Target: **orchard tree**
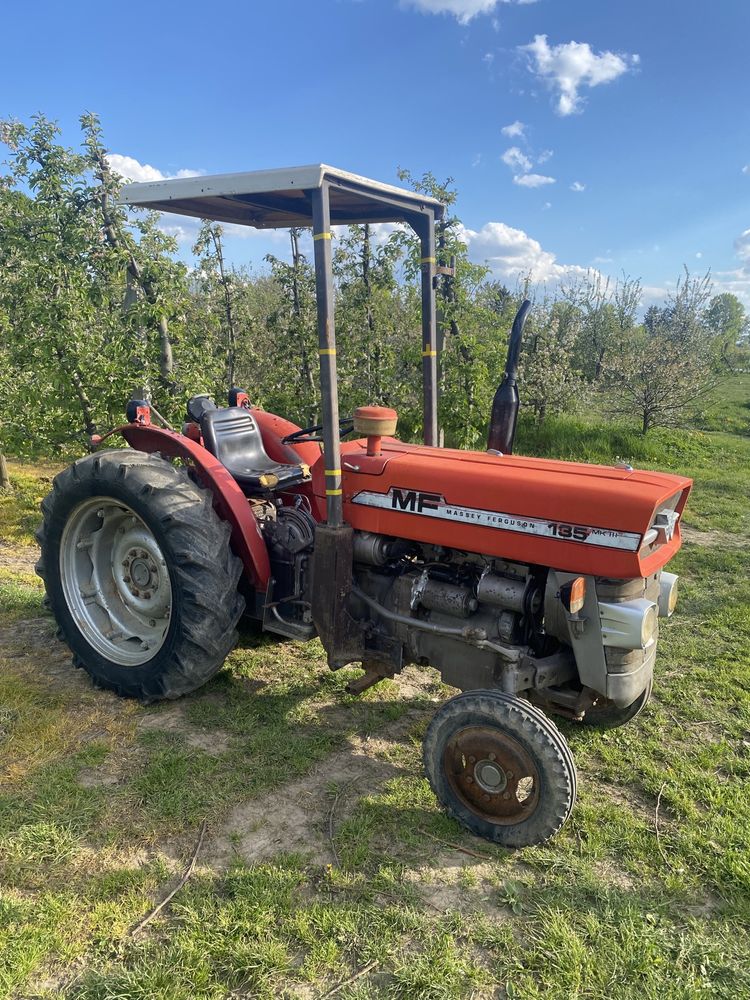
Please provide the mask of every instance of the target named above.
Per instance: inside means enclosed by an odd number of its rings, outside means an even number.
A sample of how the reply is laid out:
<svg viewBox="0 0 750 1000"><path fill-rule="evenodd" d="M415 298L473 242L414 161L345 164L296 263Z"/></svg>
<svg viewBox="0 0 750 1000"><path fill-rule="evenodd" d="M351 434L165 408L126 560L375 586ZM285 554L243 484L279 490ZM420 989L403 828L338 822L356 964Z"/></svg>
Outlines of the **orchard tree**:
<svg viewBox="0 0 750 1000"><path fill-rule="evenodd" d="M697 402L713 390L719 382L724 371L717 334L707 324L707 307L711 294L710 276L692 277L686 270L663 309L650 311L643 326L622 339L612 357L607 373L608 382L614 398L614 412L627 415L638 415L644 435L653 427L679 425L691 414Z"/></svg>
<svg viewBox="0 0 750 1000"><path fill-rule="evenodd" d="M339 373L342 413L364 403L388 405L399 391L398 355L408 334L408 322L404 307L405 301L398 284L395 271L401 257L401 248L389 238L383 227L366 224L349 226L337 235L333 258L334 275L337 287L336 310L336 335L340 361Z"/></svg>
<svg viewBox="0 0 750 1000"><path fill-rule="evenodd" d="M267 406L307 426L319 423L320 405L317 364L317 321L314 270L301 248L301 239L306 230L293 228L289 231L291 248L291 264L269 254L265 259L270 265L272 274L282 293L276 309L268 316L268 352L264 360L267 382L271 383L266 392Z"/></svg>
<svg viewBox="0 0 750 1000"><path fill-rule="evenodd" d="M625 276L615 282L596 271L589 271L573 284L561 288L560 297L570 303L580 314L580 327L576 352L578 365L587 378L594 382L600 381L608 354L616 344L628 336L635 325L641 295L640 282Z"/></svg>
<svg viewBox="0 0 750 1000"><path fill-rule="evenodd" d="M519 377L519 388L523 404L531 408L538 423L542 423L546 417L577 410L588 396L587 383L576 362L576 346L580 333L581 318L579 310L573 303L562 300L555 302L546 301L536 305L527 322L522 347Z"/></svg>
<svg viewBox="0 0 750 1000"><path fill-rule="evenodd" d="M460 219L455 213L457 193L451 177L441 183L429 172L417 179L405 170L399 170L399 177L414 189L438 200L445 206L445 213L436 230L437 263L444 267L455 261L455 275L439 275L437 285L438 336L441 343L440 398L440 423L449 442L458 447L476 447L485 440L493 396L502 375L510 325L521 298L511 296L504 287L496 284L485 290L489 270L486 266L470 262ZM405 251L404 273L408 281L416 282L419 276L421 251L419 241L410 230L402 229L390 238L401 243ZM417 326L414 335L419 345L419 335Z"/></svg>
<svg viewBox="0 0 750 1000"><path fill-rule="evenodd" d="M710 330L723 342L725 351L728 355L735 348L750 338L750 319L747 315L744 306L734 294L725 292L715 296L710 300L706 313L706 322Z"/></svg>
<svg viewBox="0 0 750 1000"><path fill-rule="evenodd" d="M198 264L197 273L202 293L205 297L208 310L215 323L221 353L224 358L224 379L228 389L235 385L235 375L238 335L236 302L240 283L235 270L226 264L223 243L223 227L215 222L203 220L198 236L192 249Z"/></svg>

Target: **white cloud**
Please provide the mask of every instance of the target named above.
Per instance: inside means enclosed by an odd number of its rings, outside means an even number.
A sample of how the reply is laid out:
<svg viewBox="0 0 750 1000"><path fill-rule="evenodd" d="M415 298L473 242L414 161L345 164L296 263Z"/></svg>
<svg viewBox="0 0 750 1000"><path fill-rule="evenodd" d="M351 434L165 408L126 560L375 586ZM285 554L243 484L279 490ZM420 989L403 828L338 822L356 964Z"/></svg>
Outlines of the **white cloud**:
<svg viewBox="0 0 750 1000"><path fill-rule="evenodd" d="M467 24L477 15L490 13L501 3L515 3L521 5L537 2L536 0L402 0L403 6L412 7L424 13L437 14L451 14L462 24Z"/></svg>
<svg viewBox="0 0 750 1000"><path fill-rule="evenodd" d="M550 149L546 149L539 154L536 159L537 164L542 164L548 161L554 155L554 151Z"/></svg>
<svg viewBox="0 0 750 1000"><path fill-rule="evenodd" d="M168 179L200 176L205 172L197 170L182 169L173 174L166 174L157 168L149 164L143 164L133 157L113 153L107 155L107 160L111 169L129 181L138 182L158 181Z"/></svg>
<svg viewBox="0 0 750 1000"><path fill-rule="evenodd" d="M524 154L519 147L513 146L504 152L501 157L502 162L517 172L526 173L532 168L532 160Z"/></svg>
<svg viewBox="0 0 750 1000"><path fill-rule="evenodd" d="M530 70L557 93L556 111L563 117L580 111L584 102L578 91L585 86L591 88L611 82L639 64L639 56L635 54L622 54L606 51L596 54L588 43L572 42L550 46L545 35L536 35L533 42L519 48L530 56Z"/></svg>
<svg viewBox="0 0 750 1000"><path fill-rule="evenodd" d="M555 183L556 179L552 177L535 173L528 173L521 175L517 175L513 177L513 181L516 185L529 188L535 188Z"/></svg>
<svg viewBox="0 0 750 1000"><path fill-rule="evenodd" d="M585 184L578 181L574 181L570 186L570 190L574 192L579 193L585 191Z"/></svg>
<svg viewBox="0 0 750 1000"><path fill-rule="evenodd" d="M501 155L501 160L514 171L513 182L522 187L534 188L555 183L555 178L531 172L533 162L531 158L522 152L518 146L512 146ZM543 155L543 159L547 159L552 155L552 151L547 151L547 155Z"/></svg>
<svg viewBox="0 0 750 1000"><path fill-rule="evenodd" d="M471 166L474 167L478 167L481 163L482 159L482 155L480 151L480 153L476 153L472 159Z"/></svg>
<svg viewBox="0 0 750 1000"><path fill-rule="evenodd" d="M526 125L517 119L516 121L502 128L501 131L502 135L508 138L524 137Z"/></svg>
<svg viewBox="0 0 750 1000"><path fill-rule="evenodd" d="M509 226L501 222L488 222L478 231L463 228L462 239L467 244L471 259L486 263L496 277L505 280L515 280L529 276L533 283L555 282L586 274L588 269L575 265L560 264L553 253L544 250L539 242L523 231Z"/></svg>
<svg viewBox="0 0 750 1000"><path fill-rule="evenodd" d="M743 166L742 171L743 174L750 175L750 163Z"/></svg>
<svg viewBox="0 0 750 1000"><path fill-rule="evenodd" d="M748 276L750 276L750 227L734 240L734 245L735 253L741 261L743 261L745 266L748 271Z"/></svg>
<svg viewBox="0 0 750 1000"><path fill-rule="evenodd" d="M702 259L703 255L703 253L701 252L696 252L695 256L697 260L698 259Z"/></svg>
<svg viewBox="0 0 750 1000"><path fill-rule="evenodd" d="M742 301L746 308L750 310L750 227L737 236L734 242L735 253L741 266L733 270L722 272L713 272L714 292L730 292L734 294Z"/></svg>

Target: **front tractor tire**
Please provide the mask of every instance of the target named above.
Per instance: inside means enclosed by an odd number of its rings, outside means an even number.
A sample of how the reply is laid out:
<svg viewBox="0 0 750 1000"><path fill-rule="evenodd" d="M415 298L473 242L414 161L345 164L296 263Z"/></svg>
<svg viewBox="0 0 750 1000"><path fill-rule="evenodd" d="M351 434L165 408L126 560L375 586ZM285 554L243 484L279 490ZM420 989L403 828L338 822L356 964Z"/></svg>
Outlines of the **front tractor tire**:
<svg viewBox="0 0 750 1000"><path fill-rule="evenodd" d="M424 740L424 765L431 787L446 811L473 833L509 849L541 844L558 832L571 813L576 796L576 770L572 755L564 738L544 714L524 700L496 690L475 690L458 695L444 704L430 723Z"/></svg>
<svg viewBox="0 0 750 1000"><path fill-rule="evenodd" d="M652 694L653 678L650 678L646 687L630 706L620 707L603 697L598 698L594 705L585 712L581 721L583 725L605 731L621 727L629 723L639 716L646 707Z"/></svg>
<svg viewBox="0 0 750 1000"><path fill-rule="evenodd" d="M236 627L245 605L237 589L242 567L229 545L230 528L214 511L210 492L199 487L186 472L160 457L125 448L93 454L77 461L55 477L51 491L42 503L43 523L37 535L42 550L37 572L44 581L49 604L76 666L83 668L97 685L146 702L177 698L202 686L221 666L238 639Z"/></svg>

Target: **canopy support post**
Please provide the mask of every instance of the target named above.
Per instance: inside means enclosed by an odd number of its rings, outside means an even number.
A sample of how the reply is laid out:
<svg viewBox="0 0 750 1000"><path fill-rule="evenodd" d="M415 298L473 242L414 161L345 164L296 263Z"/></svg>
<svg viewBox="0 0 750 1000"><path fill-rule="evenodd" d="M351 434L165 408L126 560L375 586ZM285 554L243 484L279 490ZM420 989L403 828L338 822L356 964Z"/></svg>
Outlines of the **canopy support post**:
<svg viewBox="0 0 750 1000"><path fill-rule="evenodd" d="M435 220L433 212L426 212L412 223L420 239L421 255L420 263L421 267L422 359L423 393L423 432L425 445L438 447L438 440L437 329L435 285L436 267Z"/></svg>
<svg viewBox="0 0 750 1000"><path fill-rule="evenodd" d="M318 334L326 490L327 524L332 527L340 527L343 523L343 512L337 374L332 261L329 186L325 180L321 187L311 190Z"/></svg>

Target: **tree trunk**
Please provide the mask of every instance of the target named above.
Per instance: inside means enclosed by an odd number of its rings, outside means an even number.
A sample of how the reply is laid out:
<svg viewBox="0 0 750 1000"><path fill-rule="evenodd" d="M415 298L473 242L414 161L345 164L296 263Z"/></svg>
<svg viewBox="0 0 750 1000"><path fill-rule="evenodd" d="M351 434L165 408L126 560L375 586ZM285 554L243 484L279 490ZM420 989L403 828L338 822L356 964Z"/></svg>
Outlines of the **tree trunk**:
<svg viewBox="0 0 750 1000"><path fill-rule="evenodd" d="M227 329L226 370L227 389L232 388L234 384L234 380L236 353L236 341L237 341L230 285L226 274L221 239L214 227L211 227L211 234L216 254L224 300Z"/></svg>
<svg viewBox="0 0 750 1000"><path fill-rule="evenodd" d="M306 343L299 289L299 272L301 255L299 248L299 229L291 228L290 235L293 267L292 272L293 314L295 318L294 325L298 333L303 381L309 393L308 399L309 403L306 409L306 418L311 426L318 422L318 415L314 405L316 396L314 378L310 362Z"/></svg>
<svg viewBox="0 0 750 1000"><path fill-rule="evenodd" d="M377 338L376 326L372 306L372 292L370 278L370 225L365 223L364 228L362 255L362 278L365 297L366 319L372 354L368 356L370 369L369 390L370 398L368 402L379 403L381 399L381 351L379 342Z"/></svg>
<svg viewBox="0 0 750 1000"><path fill-rule="evenodd" d="M158 297L156 288L151 280L143 276L139 265L127 242L123 240L110 210L106 185L107 179L112 176L103 150L99 149L94 153L99 171L99 176L102 186L100 200L105 238L111 247L125 250L127 273L129 278L139 285L149 303L154 304ZM173 369L173 354L167 319L163 314L158 321L160 349L160 371L162 386L170 395L174 395L176 387L172 377Z"/></svg>
<svg viewBox="0 0 750 1000"><path fill-rule="evenodd" d="M148 380L146 359L147 353L147 335L144 327L139 322L135 330L135 335L130 364L133 370L139 372L141 380L138 386L134 386L132 390L132 398L141 398L151 401L151 387ZM126 276L127 285L123 301L123 310L126 314L136 306L138 298L138 286L129 269Z"/></svg>
<svg viewBox="0 0 750 1000"><path fill-rule="evenodd" d="M11 485L6 460L4 454L0 452L0 490L7 491L11 490Z"/></svg>
<svg viewBox="0 0 750 1000"><path fill-rule="evenodd" d="M58 344L55 349L62 368L66 372L72 383L78 399L84 424L84 430L89 438L98 432L94 418L93 407L86 390L82 376L76 365L72 363Z"/></svg>
<svg viewBox="0 0 750 1000"><path fill-rule="evenodd" d="M160 358L160 372L162 387L172 396L175 391L175 383L173 379L173 354L167 319L162 315L159 320L158 328L159 332Z"/></svg>
<svg viewBox="0 0 750 1000"><path fill-rule="evenodd" d="M604 356L605 356L605 348L602 347L599 351L596 362L594 378L597 382L599 380L602 372Z"/></svg>

